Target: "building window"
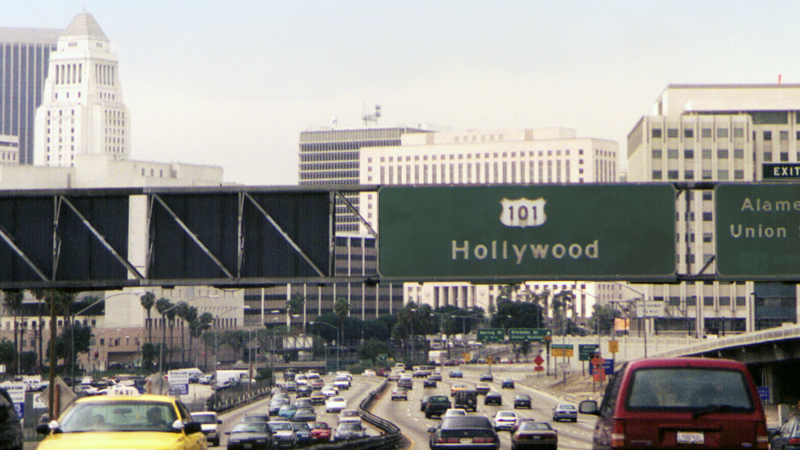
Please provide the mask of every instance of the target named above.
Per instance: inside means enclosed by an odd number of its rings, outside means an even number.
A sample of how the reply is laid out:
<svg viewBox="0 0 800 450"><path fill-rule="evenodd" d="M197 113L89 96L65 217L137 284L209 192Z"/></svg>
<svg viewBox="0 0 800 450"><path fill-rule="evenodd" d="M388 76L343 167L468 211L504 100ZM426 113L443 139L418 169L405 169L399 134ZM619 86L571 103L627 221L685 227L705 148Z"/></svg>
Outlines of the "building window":
<svg viewBox="0 0 800 450"><path fill-rule="evenodd" d="M668 151L667 149L668 155L668 159L678 159L679 157L679 151L676 149L669 149Z"/></svg>
<svg viewBox="0 0 800 450"><path fill-rule="evenodd" d="M703 305L706 307L713 307L714 305L714 301L713 297L704 297L703 301Z"/></svg>
<svg viewBox="0 0 800 450"><path fill-rule="evenodd" d="M771 131L764 131L763 134L763 140L766 141L771 141L772 139L772 135Z"/></svg>
<svg viewBox="0 0 800 450"><path fill-rule="evenodd" d="M686 299L686 306L695 306L696 304L696 296L692 296L687 296Z"/></svg>
<svg viewBox="0 0 800 450"><path fill-rule="evenodd" d="M702 218L703 216L703 221L708 222L713 221L713 213L711 212L703 212Z"/></svg>
<svg viewBox="0 0 800 450"><path fill-rule="evenodd" d="M652 175L653 180L661 180L662 178L662 171L660 170L653 170Z"/></svg>
<svg viewBox="0 0 800 450"><path fill-rule="evenodd" d="M726 149L718 149L717 151L717 155L718 159L727 159L728 157L728 150Z"/></svg>
<svg viewBox="0 0 800 450"><path fill-rule="evenodd" d="M652 137L655 138L660 138L662 137L662 133L661 129L657 128L653 128L652 131Z"/></svg>
<svg viewBox="0 0 800 450"><path fill-rule="evenodd" d="M706 191L702 191L702 200L706 201L710 201L713 200L713 193L712 191L704 190Z"/></svg>
<svg viewBox="0 0 800 450"><path fill-rule="evenodd" d="M678 129L670 128L668 130L668 138L678 138Z"/></svg>
<svg viewBox="0 0 800 450"><path fill-rule="evenodd" d="M764 162L772 162L772 152L764 152L763 154L763 158Z"/></svg>
<svg viewBox="0 0 800 450"><path fill-rule="evenodd" d="M684 150L684 158L687 159L693 159L694 155L694 153L693 149L688 149Z"/></svg>
<svg viewBox="0 0 800 450"><path fill-rule="evenodd" d="M710 170L703 170L702 173L702 179L705 180L710 180L713 178L712 175L712 171Z"/></svg>
<svg viewBox="0 0 800 450"><path fill-rule="evenodd" d="M743 159L744 157L744 150L742 149L734 149L734 158L737 159Z"/></svg>
<svg viewBox="0 0 800 450"><path fill-rule="evenodd" d="M780 161L783 162L788 162L789 160L789 153L787 152L780 152Z"/></svg>
<svg viewBox="0 0 800 450"><path fill-rule="evenodd" d="M703 242L705 243L709 243L713 242L713 233L704 233L703 236Z"/></svg>
<svg viewBox="0 0 800 450"><path fill-rule="evenodd" d="M669 170L668 173L668 179L671 180L678 180L679 178L679 171L677 170Z"/></svg>
<svg viewBox="0 0 800 450"><path fill-rule="evenodd" d="M652 152L652 158L655 159L661 159L662 157L662 151L659 149L653 149Z"/></svg>
<svg viewBox="0 0 800 450"><path fill-rule="evenodd" d="M730 297L726 296L720 296L719 299L719 306L730 306Z"/></svg>
<svg viewBox="0 0 800 450"><path fill-rule="evenodd" d="M744 136L744 129L742 128L734 128L734 138L743 138Z"/></svg>
<svg viewBox="0 0 800 450"><path fill-rule="evenodd" d="M726 128L718 128L717 131L717 138L727 138L728 136L728 129Z"/></svg>
<svg viewBox="0 0 800 450"><path fill-rule="evenodd" d="M702 158L705 159L711 159L712 157L712 150L710 149L703 149L702 152Z"/></svg>
<svg viewBox="0 0 800 450"><path fill-rule="evenodd" d="M693 128L684 128L684 137L689 139L693 138Z"/></svg>
<svg viewBox="0 0 800 450"><path fill-rule="evenodd" d="M735 301L737 307L742 306L742 307L746 306L746 298L743 296L737 296Z"/></svg>
<svg viewBox="0 0 800 450"><path fill-rule="evenodd" d="M737 180L743 180L744 178L744 171L742 170L735 170L734 173L734 179Z"/></svg>
<svg viewBox="0 0 800 450"><path fill-rule="evenodd" d="M694 180L694 171L692 170L685 170L685 173L684 178L687 180Z"/></svg>
<svg viewBox="0 0 800 450"><path fill-rule="evenodd" d="M712 132L711 128L703 128L701 132L702 139L703 138L711 138L712 136Z"/></svg>
<svg viewBox="0 0 800 450"><path fill-rule="evenodd" d="M729 179L729 171L727 170L719 170L718 173L718 180L723 181L725 181Z"/></svg>

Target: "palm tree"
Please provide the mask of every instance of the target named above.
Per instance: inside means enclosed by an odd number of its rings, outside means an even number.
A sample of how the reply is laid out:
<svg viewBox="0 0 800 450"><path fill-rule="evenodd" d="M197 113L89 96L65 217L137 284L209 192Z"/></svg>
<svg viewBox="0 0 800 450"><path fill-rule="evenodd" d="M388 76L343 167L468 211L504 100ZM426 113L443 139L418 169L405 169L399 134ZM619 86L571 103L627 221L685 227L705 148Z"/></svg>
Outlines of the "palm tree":
<svg viewBox="0 0 800 450"><path fill-rule="evenodd" d="M347 318L349 314L350 304L346 297L340 297L336 299L334 304L333 309L334 314L338 317L339 321L339 329L338 327L339 335L339 341L337 345L341 346L345 319Z"/></svg>
<svg viewBox="0 0 800 450"><path fill-rule="evenodd" d="M161 299L157 300L155 306L157 311L162 317L162 340L161 344L162 348L161 352L161 364L163 367L163 347L166 341L166 311L172 307L172 303L168 299L164 298L159 298Z"/></svg>
<svg viewBox="0 0 800 450"><path fill-rule="evenodd" d="M214 316L209 312L205 312L198 317L192 324L191 327L192 335L196 338L200 338L201 336L205 336L207 330L211 328L211 324L212 324L214 320ZM208 366L207 362L208 350L208 340L204 340L205 345L205 349L204 356L205 354L204 366L207 370Z"/></svg>
<svg viewBox="0 0 800 450"><path fill-rule="evenodd" d="M197 318L197 309L185 303L181 303L176 309L177 316L182 320L181 327L181 362L185 364L185 351L184 328ZM190 349L192 339L190 330Z"/></svg>
<svg viewBox="0 0 800 450"><path fill-rule="evenodd" d="M15 362L16 368L16 372L19 373L19 355L21 351L18 336L18 329L17 318L22 305L24 296L22 290L6 290L4 293L4 304L13 312L14 318L14 345L16 356Z"/></svg>
<svg viewBox="0 0 800 450"><path fill-rule="evenodd" d="M170 333L170 344L168 354L168 359L169 363L172 363L172 356L174 347L173 340L173 333L175 325L176 314L177 314L176 308L170 308L166 314L168 319L170 323L169 329Z"/></svg>
<svg viewBox="0 0 800 450"><path fill-rule="evenodd" d="M144 307L147 313L148 342L152 345L152 331L151 310L155 305L155 296L152 292L148 292L140 297L140 301L143 308Z"/></svg>

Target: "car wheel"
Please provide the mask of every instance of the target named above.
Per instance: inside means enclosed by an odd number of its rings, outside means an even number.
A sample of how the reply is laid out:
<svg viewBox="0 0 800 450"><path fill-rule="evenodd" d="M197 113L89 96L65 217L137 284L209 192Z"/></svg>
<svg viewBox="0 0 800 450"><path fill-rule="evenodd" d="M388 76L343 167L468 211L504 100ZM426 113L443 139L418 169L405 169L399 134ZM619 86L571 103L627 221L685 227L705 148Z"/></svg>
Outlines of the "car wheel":
<svg viewBox="0 0 800 450"><path fill-rule="evenodd" d="M430 419L432 415L428 412L426 412L425 415L426 419Z"/></svg>
<svg viewBox="0 0 800 450"><path fill-rule="evenodd" d="M577 418L573 419L572 418L572 422L576 423L577 422Z"/></svg>

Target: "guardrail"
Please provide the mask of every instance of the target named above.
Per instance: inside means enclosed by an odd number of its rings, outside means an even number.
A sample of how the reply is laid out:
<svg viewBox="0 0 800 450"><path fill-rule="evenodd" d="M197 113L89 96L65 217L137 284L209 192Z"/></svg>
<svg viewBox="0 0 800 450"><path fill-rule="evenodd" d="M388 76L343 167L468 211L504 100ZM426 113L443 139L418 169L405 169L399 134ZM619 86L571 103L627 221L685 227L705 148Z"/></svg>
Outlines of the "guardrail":
<svg viewBox="0 0 800 450"><path fill-rule="evenodd" d="M800 326L787 326L783 327L748 333L744 333L729 337L714 339L707 339L702 344L690 345L683 348L659 353L652 355L652 357L671 357L694 354L717 350L741 345L756 344L791 338L800 338Z"/></svg>

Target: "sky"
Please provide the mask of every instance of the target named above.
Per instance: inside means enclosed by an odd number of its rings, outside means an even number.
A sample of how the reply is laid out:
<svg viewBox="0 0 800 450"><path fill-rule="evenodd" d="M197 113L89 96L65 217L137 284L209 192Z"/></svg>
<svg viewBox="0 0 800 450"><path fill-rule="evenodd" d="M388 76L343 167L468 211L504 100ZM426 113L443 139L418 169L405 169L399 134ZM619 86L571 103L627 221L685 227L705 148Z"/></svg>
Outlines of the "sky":
<svg viewBox="0 0 800 450"><path fill-rule="evenodd" d="M627 135L642 116L651 114L655 100L669 84L756 84L799 83L800 2L591 0L581 1L493 0L424 1L234 0L219 3L177 0L30 0L7 2L2 7L0 27L64 28L84 9L92 14L117 51L124 101L132 115L132 159L216 165L224 169L224 182L258 186L287 186L298 184L299 135L303 131L330 128L335 118L339 129L363 127L362 115L381 105L380 127L423 126L442 131L560 127L575 129L578 137L618 141L623 168Z"/></svg>

